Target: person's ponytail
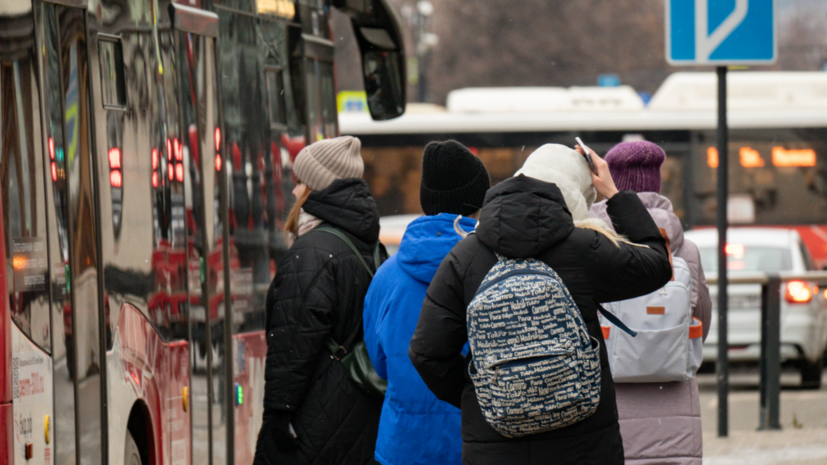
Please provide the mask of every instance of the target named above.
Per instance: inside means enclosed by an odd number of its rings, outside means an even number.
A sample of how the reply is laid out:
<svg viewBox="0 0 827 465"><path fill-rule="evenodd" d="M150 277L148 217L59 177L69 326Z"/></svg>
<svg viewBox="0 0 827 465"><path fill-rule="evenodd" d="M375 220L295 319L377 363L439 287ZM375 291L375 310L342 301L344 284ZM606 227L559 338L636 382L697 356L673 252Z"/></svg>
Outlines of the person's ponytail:
<svg viewBox="0 0 827 465"><path fill-rule="evenodd" d="M299 220L299 216L303 206L309 196L313 191L308 186L302 195L298 198L288 214L285 224L284 229L285 236L287 237L288 241L294 240L298 236Z"/></svg>

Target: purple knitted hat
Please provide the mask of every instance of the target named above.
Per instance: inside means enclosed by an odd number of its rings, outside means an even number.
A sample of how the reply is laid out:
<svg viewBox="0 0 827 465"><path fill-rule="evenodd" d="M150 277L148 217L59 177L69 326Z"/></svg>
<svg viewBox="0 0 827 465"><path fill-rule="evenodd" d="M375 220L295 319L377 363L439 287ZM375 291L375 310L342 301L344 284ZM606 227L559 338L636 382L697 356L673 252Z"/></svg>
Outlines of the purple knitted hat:
<svg viewBox="0 0 827 465"><path fill-rule="evenodd" d="M660 168L666 157L665 152L656 144L646 141L621 142L606 153L605 158L616 186L620 190L631 190L637 192L660 192L661 184Z"/></svg>

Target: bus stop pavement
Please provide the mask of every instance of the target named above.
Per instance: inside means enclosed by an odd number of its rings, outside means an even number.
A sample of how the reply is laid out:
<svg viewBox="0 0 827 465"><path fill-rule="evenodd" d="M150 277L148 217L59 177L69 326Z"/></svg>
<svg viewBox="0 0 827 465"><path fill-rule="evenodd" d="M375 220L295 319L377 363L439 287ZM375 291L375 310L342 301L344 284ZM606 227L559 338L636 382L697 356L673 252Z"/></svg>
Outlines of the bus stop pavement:
<svg viewBox="0 0 827 465"><path fill-rule="evenodd" d="M822 465L827 464L827 428L803 428L787 427L779 431L731 431L729 437L719 438L715 433L705 433L703 439L704 465Z"/></svg>

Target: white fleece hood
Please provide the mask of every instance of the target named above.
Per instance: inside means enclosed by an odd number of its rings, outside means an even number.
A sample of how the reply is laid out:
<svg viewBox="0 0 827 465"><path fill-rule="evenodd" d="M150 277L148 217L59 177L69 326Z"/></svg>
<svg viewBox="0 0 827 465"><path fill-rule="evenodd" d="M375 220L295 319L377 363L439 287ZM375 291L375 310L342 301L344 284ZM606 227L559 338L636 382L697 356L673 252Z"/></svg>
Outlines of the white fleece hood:
<svg viewBox="0 0 827 465"><path fill-rule="evenodd" d="M560 144L545 144L533 152L526 160L522 168L516 172L515 176L522 174L543 181L556 184L562 192L566 205L576 222L587 220L589 216L589 211L597 196L596 191L593 186L590 172L587 163L579 152Z"/></svg>

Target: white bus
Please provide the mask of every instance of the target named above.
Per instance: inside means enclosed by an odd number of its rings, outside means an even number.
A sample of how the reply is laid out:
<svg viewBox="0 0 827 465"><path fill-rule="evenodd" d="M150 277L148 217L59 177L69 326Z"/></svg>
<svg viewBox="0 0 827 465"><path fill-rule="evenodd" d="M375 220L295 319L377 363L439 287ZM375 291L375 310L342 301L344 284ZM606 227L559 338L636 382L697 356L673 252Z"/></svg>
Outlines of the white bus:
<svg viewBox="0 0 827 465"><path fill-rule="evenodd" d="M341 133L360 136L367 163L367 176L383 215L419 213L418 186L422 149L430 140L456 139L470 147L485 162L495 182L511 176L535 148L547 142L573 146L576 135L601 155L623 140L645 139L660 144L669 155L662 169L664 194L673 200L676 212L688 227L712 225L715 219L717 91L715 73L681 72L669 76L646 105L630 87L602 88L484 88L455 90L448 95L446 107L409 105L407 113L399 119L385 122L372 121L367 114L340 114ZM735 224L795 227L806 242L819 268L827 264L827 99L827 72L758 72L731 72L728 77L730 192L730 217Z"/></svg>

